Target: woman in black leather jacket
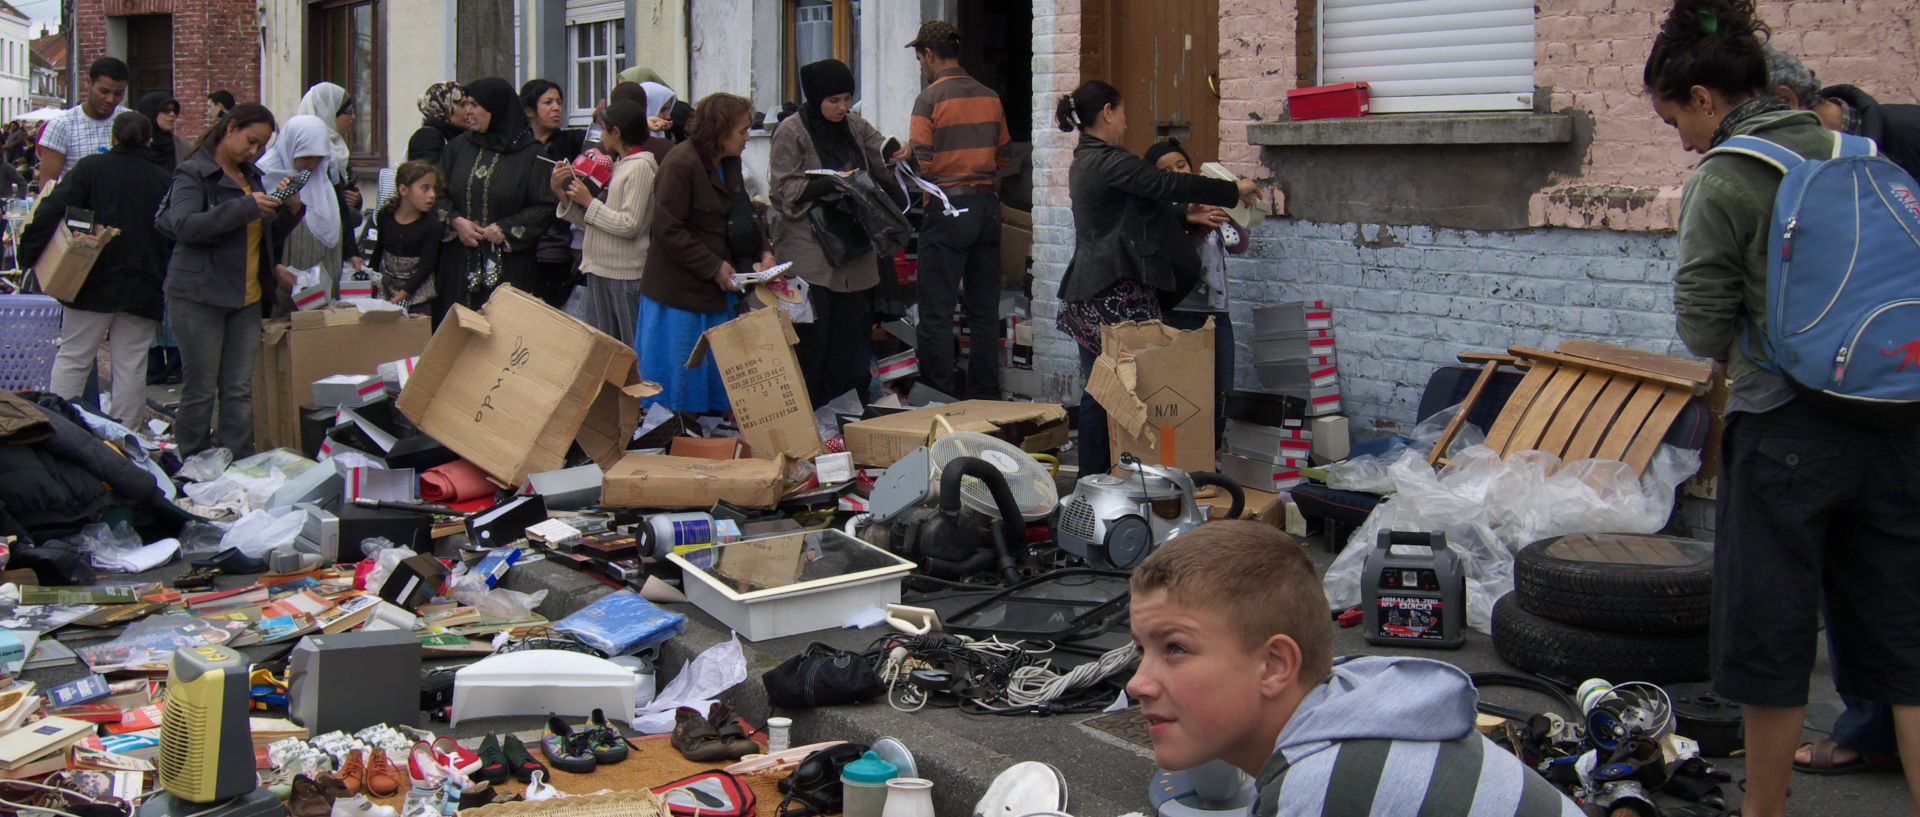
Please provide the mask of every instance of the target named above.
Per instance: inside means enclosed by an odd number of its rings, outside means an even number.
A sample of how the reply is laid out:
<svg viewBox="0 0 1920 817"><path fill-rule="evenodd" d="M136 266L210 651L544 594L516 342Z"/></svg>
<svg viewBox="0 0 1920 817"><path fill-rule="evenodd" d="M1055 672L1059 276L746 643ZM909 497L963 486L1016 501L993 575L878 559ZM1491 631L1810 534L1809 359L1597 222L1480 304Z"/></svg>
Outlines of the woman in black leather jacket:
<svg viewBox="0 0 1920 817"><path fill-rule="evenodd" d="M1214 219L1225 215L1205 205L1229 206L1258 194L1253 181L1232 182L1163 170L1122 148L1126 120L1119 92L1106 82L1091 80L1060 100L1056 114L1061 130L1081 132L1068 175L1076 237L1075 252L1058 290L1061 305L1055 325L1079 344L1083 384L1100 352L1100 327L1121 322L1159 320L1164 307L1179 303L1200 277L1200 261L1184 230L1188 219ZM1083 391L1080 415L1080 474L1105 473L1110 466L1106 410Z"/></svg>

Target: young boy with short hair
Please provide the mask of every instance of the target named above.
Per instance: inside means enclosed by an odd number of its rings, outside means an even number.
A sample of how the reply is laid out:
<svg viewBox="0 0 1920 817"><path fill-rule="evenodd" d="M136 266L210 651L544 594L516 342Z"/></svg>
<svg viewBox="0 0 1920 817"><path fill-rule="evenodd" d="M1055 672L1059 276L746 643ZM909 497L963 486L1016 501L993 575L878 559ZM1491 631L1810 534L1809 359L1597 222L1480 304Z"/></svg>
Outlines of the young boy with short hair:
<svg viewBox="0 0 1920 817"><path fill-rule="evenodd" d="M1540 776L1474 730L1477 695L1465 672L1437 660L1364 656L1332 659L1332 622L1318 576L1297 543L1271 526L1251 521L1213 522L1169 541L1133 572L1131 628L1143 657L1127 688L1149 722L1158 766L1181 771L1219 758L1256 777L1258 792L1253 817L1336 814L1498 815L1502 817L1579 817L1581 810Z"/></svg>

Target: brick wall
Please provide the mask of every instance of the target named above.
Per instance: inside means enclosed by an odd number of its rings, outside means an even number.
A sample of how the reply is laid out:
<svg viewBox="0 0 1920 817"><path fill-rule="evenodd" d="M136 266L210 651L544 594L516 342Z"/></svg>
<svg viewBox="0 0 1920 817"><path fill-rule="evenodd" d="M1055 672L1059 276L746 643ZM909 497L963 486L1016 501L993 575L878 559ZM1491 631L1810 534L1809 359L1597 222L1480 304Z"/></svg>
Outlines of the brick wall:
<svg viewBox="0 0 1920 817"><path fill-rule="evenodd" d="M239 102L259 100L260 62L259 52L260 18L255 0L142 0L134 4L124 0L76 0L76 62L84 86L86 66L107 51L107 14L125 10L147 13L172 12L174 93L181 106L179 132L191 139L205 128L207 95L218 88L231 91ZM276 112L284 116L292 112Z"/></svg>
<svg viewBox="0 0 1920 817"><path fill-rule="evenodd" d="M1053 328L1058 303L1053 297L1073 250L1073 225L1066 179L1076 136L1058 131L1053 111L1060 95L1071 92L1080 82L1080 0L1034 0L1033 86L1034 210L1033 318L1036 325L1036 368L1048 381L1050 394L1057 399L1076 399L1079 386L1077 353L1072 342Z"/></svg>

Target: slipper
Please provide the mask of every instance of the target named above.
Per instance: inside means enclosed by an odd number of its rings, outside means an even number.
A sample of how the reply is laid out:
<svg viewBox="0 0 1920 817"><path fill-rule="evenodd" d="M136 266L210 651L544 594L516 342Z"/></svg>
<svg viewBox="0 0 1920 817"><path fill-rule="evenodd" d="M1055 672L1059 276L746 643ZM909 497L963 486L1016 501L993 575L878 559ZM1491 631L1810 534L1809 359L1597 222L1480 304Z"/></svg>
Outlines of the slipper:
<svg viewBox="0 0 1920 817"><path fill-rule="evenodd" d="M1803 745L1803 748L1810 748L1809 761L1803 764L1796 758L1793 769L1797 772L1818 775L1846 775L1864 773L1898 773L1902 771L1902 763L1898 755L1881 755L1861 753L1851 761L1840 763L1835 761L1834 754L1839 747L1836 741L1830 738L1823 738Z"/></svg>

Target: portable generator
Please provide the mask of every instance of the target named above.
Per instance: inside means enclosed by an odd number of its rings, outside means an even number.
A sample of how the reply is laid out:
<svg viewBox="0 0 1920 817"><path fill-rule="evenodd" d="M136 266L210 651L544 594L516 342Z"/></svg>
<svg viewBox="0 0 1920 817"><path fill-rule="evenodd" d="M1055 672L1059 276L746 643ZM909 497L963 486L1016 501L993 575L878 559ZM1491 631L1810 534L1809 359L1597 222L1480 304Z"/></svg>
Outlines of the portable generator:
<svg viewBox="0 0 1920 817"><path fill-rule="evenodd" d="M1466 622L1466 579L1457 555L1447 547L1444 532L1413 532L1381 531L1375 549L1366 556L1362 576L1362 601L1364 637L1368 644L1453 649L1464 645ZM1416 548L1424 552L1408 554L1404 551Z"/></svg>

